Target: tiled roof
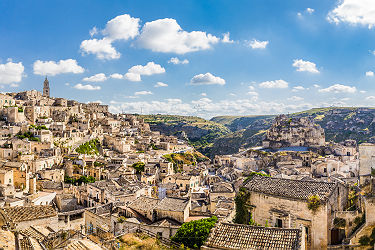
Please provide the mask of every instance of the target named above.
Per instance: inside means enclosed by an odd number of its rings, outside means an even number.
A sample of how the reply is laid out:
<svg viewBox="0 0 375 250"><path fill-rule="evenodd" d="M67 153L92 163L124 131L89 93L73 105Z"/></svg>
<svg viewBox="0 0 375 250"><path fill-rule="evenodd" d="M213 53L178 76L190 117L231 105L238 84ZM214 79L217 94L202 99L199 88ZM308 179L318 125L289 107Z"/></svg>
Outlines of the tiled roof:
<svg viewBox="0 0 375 250"><path fill-rule="evenodd" d="M141 196L139 197L131 203L129 204L129 208L130 208L138 212L145 212L152 211L154 208L159 202L159 200L154 198L144 197L146 196Z"/></svg>
<svg viewBox="0 0 375 250"><path fill-rule="evenodd" d="M189 203L189 199L172 197L166 197L158 203L155 208L155 209L167 211L184 211L186 207Z"/></svg>
<svg viewBox="0 0 375 250"><path fill-rule="evenodd" d="M252 191L272 195L295 199L306 200L313 195L318 195L323 202L330 196L337 184L335 183L313 181L295 180L277 178L273 178L256 175L254 175L251 179L245 182L244 186L250 191Z"/></svg>
<svg viewBox="0 0 375 250"><path fill-rule="evenodd" d="M52 206L48 205L40 205L36 206L22 206L8 207L0 208L0 213L2 213L6 219L12 222L30 221L31 220L39 219L56 216L58 214L57 213Z"/></svg>
<svg viewBox="0 0 375 250"><path fill-rule="evenodd" d="M300 249L300 243L301 233L299 229L286 229L276 228L256 227L247 225L224 223L218 223L211 231L207 241L206 240L205 246L217 249Z"/></svg>

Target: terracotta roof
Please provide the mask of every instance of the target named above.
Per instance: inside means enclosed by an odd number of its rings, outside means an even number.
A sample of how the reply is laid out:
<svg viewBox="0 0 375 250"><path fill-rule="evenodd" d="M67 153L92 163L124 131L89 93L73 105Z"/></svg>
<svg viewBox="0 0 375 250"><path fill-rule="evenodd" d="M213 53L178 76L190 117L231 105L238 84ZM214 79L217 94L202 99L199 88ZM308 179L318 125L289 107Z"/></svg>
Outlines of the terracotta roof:
<svg viewBox="0 0 375 250"><path fill-rule="evenodd" d="M256 227L247 225L224 223L218 223L211 231L207 241L206 240L205 246L217 249L299 249L300 245L301 231L298 229L286 229L276 228Z"/></svg>
<svg viewBox="0 0 375 250"><path fill-rule="evenodd" d="M316 181L294 180L277 178L273 178L256 175L254 175L251 179L244 183L244 187L251 191L288 198L304 200L308 200L309 197L313 195L318 195L323 202L331 195L337 184L336 183L322 182Z"/></svg>
<svg viewBox="0 0 375 250"><path fill-rule="evenodd" d="M0 213L2 213L7 220L13 222L19 222L45 218L50 217L57 216L57 213L52 206L48 205L39 205L37 206L22 206L8 207L0 208Z"/></svg>

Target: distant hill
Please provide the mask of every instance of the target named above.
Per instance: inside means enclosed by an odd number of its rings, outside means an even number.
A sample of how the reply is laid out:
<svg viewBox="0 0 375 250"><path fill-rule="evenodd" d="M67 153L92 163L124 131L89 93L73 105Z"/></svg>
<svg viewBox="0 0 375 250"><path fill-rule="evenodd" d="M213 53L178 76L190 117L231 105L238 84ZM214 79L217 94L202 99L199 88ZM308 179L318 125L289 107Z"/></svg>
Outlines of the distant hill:
<svg viewBox="0 0 375 250"><path fill-rule="evenodd" d="M227 134L231 133L230 129L223 125L212 121L206 120L202 118L191 116L165 115L141 115L145 122L149 123L152 130L159 131L165 134L170 135L174 135L179 137L188 139L191 144L199 151L207 155L209 155L210 150L215 140Z"/></svg>
<svg viewBox="0 0 375 250"><path fill-rule="evenodd" d="M245 148L260 145L266 131L270 126L275 116L271 115L243 116L220 116L212 118L210 121L197 117L185 116L175 116L154 115L150 116L143 116L147 122L150 122L152 129L161 131L168 134L177 134L183 130L187 137L198 150L208 156L213 156L216 154L229 154L236 153L241 148ZM328 108L317 108L291 114L288 116L295 117L310 117L325 129L326 141L331 141L339 142L348 139L355 139L358 143L365 142L375 142L375 108L347 107L330 107Z"/></svg>

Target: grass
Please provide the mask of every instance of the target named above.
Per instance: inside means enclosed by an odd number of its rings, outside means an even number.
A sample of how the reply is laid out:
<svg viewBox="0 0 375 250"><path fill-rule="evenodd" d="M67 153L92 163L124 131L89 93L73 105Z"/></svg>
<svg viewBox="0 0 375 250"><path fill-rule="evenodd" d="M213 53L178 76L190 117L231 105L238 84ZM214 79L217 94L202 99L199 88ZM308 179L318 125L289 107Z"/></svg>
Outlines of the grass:
<svg viewBox="0 0 375 250"><path fill-rule="evenodd" d="M167 249L169 248L165 247L159 243L156 239L150 237L144 234L135 234L131 233L133 234L126 234L120 238L120 248L121 250L130 249L130 250L134 249L140 250L138 249L146 250L150 250L154 249L156 250Z"/></svg>

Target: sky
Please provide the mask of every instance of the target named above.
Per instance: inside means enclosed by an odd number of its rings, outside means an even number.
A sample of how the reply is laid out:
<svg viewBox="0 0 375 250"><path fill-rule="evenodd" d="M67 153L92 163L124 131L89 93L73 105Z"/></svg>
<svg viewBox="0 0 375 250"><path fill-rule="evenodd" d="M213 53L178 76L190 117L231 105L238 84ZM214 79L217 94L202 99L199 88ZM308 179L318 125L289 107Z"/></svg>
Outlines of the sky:
<svg viewBox="0 0 375 250"><path fill-rule="evenodd" d="M375 106L375 0L290 0L286 1L272 0L168 0L163 1L149 0L69 0L59 1L26 0L22 1L2 0L0 4L0 92L19 92L32 89L42 90L44 78L49 77L51 96L77 100L81 102L98 102L109 105L110 111L130 113L194 115L206 118L221 115L252 115L290 113L317 107L340 106Z"/></svg>

